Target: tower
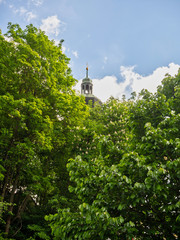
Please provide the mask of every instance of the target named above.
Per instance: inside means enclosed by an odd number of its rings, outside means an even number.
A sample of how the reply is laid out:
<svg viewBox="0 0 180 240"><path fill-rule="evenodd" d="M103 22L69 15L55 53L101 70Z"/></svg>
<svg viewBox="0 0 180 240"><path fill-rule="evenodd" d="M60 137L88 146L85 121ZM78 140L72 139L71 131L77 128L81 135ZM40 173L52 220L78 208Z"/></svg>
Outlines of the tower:
<svg viewBox="0 0 180 240"><path fill-rule="evenodd" d="M88 66L87 64L86 71L86 79L85 77L82 81L81 88L81 94L85 95L85 97L92 96L93 94L93 86L92 81L88 76Z"/></svg>
<svg viewBox="0 0 180 240"><path fill-rule="evenodd" d="M81 89L81 94L85 96L86 105L87 104L88 104L90 100L92 102L92 106L94 106L94 103L97 102L100 104L102 104L100 100L96 97L93 94L93 85L92 81L88 76L88 66L87 64L86 71L86 77L82 80Z"/></svg>

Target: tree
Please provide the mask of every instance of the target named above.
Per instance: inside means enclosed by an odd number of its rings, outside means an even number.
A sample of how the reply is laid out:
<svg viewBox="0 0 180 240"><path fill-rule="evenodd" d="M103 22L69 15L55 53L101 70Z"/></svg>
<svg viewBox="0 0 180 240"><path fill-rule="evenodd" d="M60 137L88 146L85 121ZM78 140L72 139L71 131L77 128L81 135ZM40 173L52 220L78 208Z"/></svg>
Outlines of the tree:
<svg viewBox="0 0 180 240"><path fill-rule="evenodd" d="M103 145L102 141L100 151L96 151L94 156L90 153L90 158L83 155L69 161L67 167L72 183L69 189L72 193L77 195L80 203L77 209L65 208L58 209L58 213L45 217L50 223L54 240L63 239L131 239L136 236L136 239L177 239L180 235L179 227L180 217L179 213L180 205L180 196L179 192L180 180L180 114L174 111L174 102L168 101L163 92L158 92L153 95L147 91L143 91L140 98L134 102L124 102L120 104L114 112L118 112L118 110L128 108L122 119L128 119L127 125L121 125L121 131L118 136L122 140L123 151L113 155L116 150L112 147L118 143L118 139L113 136L114 131L119 128L117 124L121 114L112 114L113 100L109 108L105 111L96 112L96 119L100 119L98 126L101 126L100 134L106 131L104 121L111 121L114 123L108 125L107 131L111 136L107 139L106 144L112 148L112 152L106 148L102 152ZM125 131L128 137L122 138L121 132ZM116 127L111 131L111 125ZM106 105L101 107L104 111ZM111 146L109 140L114 143ZM130 117L127 116L131 113Z"/></svg>
<svg viewBox="0 0 180 240"><path fill-rule="evenodd" d="M1 167L3 178L0 186L2 203L9 203L8 211L4 215L1 208L1 215L5 222L5 231L6 235L16 235L18 231L23 227L22 217L29 205L34 207L46 206L48 200L48 196L52 196L58 185L56 181L60 174L56 171L56 166L62 167L67 160L72 144L74 134L77 125L81 125L86 113L87 108L81 97L76 95L72 88L76 81L72 76L69 66L69 59L62 53L61 42L57 47L54 42L49 40L45 33L31 25L27 26L25 30L22 30L19 25L10 24L8 26L8 32L4 35L0 34L0 52L1 56L0 65L0 113L1 117L0 122L0 143L1 149L0 153ZM63 152L64 160L55 158L56 152ZM14 227L10 228L12 222Z"/></svg>
<svg viewBox="0 0 180 240"><path fill-rule="evenodd" d="M156 128L159 123L159 122L163 120L165 116L166 116L170 113L171 109L167 100L166 101L166 96L163 94L157 93L153 94L148 91L143 89L140 93L139 95L139 99L136 101L132 103L132 107L130 108L131 128L134 134L135 134L134 137L138 139L138 142L145 134L145 129L144 127L147 122L149 122Z"/></svg>
<svg viewBox="0 0 180 240"><path fill-rule="evenodd" d="M171 106L171 108L177 112L178 113L180 113L180 108L179 104L180 98L180 69L175 77L173 77L167 74L165 78L163 79L162 84L163 85L159 86L158 91L159 94L163 94L165 95L168 102Z"/></svg>
<svg viewBox="0 0 180 240"><path fill-rule="evenodd" d="M111 165L119 161L124 153L127 149L131 136L129 125L130 115L129 106L132 104L129 102L123 102L117 99L110 98L107 102L101 105L97 104L95 107L90 109L90 114L86 120L85 120L82 128L78 128L79 133L75 142L74 157L80 154L83 159L91 160L96 157L100 154L102 157L106 157L106 164Z"/></svg>

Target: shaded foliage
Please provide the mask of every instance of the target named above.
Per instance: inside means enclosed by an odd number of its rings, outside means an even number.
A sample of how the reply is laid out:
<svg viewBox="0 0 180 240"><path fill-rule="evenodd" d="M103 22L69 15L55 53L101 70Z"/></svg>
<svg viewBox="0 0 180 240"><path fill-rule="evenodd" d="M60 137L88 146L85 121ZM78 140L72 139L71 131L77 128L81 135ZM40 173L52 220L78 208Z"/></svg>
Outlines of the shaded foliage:
<svg viewBox="0 0 180 240"><path fill-rule="evenodd" d="M133 236L137 239L178 239L180 234L179 229L179 225L180 217L179 213L180 205L180 157L180 115L175 107L177 103L177 98L169 96L169 99L163 92L163 87L169 83L169 78L163 81L163 84L154 95L145 90L143 90L136 101L132 97L128 102L111 99L106 103L93 109L92 110L88 124L84 130L83 138L85 142L81 147L80 156L70 160L67 166L72 183L68 190L77 195L80 201L79 207L75 210L69 208L65 209L61 208L55 215L50 215L46 217L50 224L55 239L132 239ZM86 147L94 145L94 151ZM179 79L179 73L175 78ZM90 137L88 142L86 136Z"/></svg>

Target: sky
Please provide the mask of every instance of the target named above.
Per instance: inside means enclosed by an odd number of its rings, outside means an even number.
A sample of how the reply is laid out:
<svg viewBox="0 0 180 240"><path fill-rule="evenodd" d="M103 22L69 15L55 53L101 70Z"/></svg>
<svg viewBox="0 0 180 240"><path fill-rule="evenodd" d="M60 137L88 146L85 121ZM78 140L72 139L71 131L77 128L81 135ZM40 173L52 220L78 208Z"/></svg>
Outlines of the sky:
<svg viewBox="0 0 180 240"><path fill-rule="evenodd" d="M70 59L70 67L72 70L72 74L78 81L76 89L80 90L81 81L86 75L86 65L88 62L89 72L89 77L93 80L94 90L94 94L104 102L111 96L121 99L124 93L128 99L131 92L139 92L144 88L152 92L156 91L157 86L161 84L161 81L167 72L174 77L180 67L180 13L180 0L0 0L0 29L6 34L8 22L18 23L24 30L25 26L32 23L35 27L40 28L52 39L58 42L63 38L63 51Z"/></svg>

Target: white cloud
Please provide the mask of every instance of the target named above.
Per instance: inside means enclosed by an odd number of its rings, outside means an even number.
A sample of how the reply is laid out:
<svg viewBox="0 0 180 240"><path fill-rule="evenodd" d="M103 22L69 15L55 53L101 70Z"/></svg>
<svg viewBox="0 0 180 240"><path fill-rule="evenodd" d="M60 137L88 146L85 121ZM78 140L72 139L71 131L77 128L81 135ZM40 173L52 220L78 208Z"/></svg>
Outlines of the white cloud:
<svg viewBox="0 0 180 240"><path fill-rule="evenodd" d="M27 12L26 14L26 18L29 23L31 20L36 18L37 16L31 12Z"/></svg>
<svg viewBox="0 0 180 240"><path fill-rule="evenodd" d="M77 59L78 57L78 52L76 51L72 51L72 53Z"/></svg>
<svg viewBox="0 0 180 240"><path fill-rule="evenodd" d="M65 25L65 23L58 19L57 15L53 15L55 16L50 16L45 19L42 20L42 25L39 27L44 31L45 31L47 35L53 35L58 36L60 32L64 31Z"/></svg>
<svg viewBox="0 0 180 240"><path fill-rule="evenodd" d="M118 82L118 81L117 77L113 76L105 76L104 78L100 79L92 79L93 81L93 92L95 96L96 96L104 102L111 96L121 99L123 94L124 94L128 97L129 97L131 92L136 91L138 94L142 89L146 89L153 93L157 90L157 86L161 84L161 82L167 73L168 73L173 76L177 73L180 67L180 65L172 63L168 64L170 65L164 67L160 67L153 71L153 73L147 76L143 76L139 74L134 71L135 66L127 67L121 66L120 69L120 74L124 80L123 82ZM80 90L81 81L80 80L76 86L76 89Z"/></svg>
<svg viewBox="0 0 180 240"><path fill-rule="evenodd" d="M113 96L117 98L121 97L122 92L123 94L121 87L120 88L120 84L117 83L117 78L114 76L105 76L104 78L100 79L92 79L93 81L93 94L97 97L102 101L104 102L111 96ZM76 89L80 91L82 80L81 80L77 83L76 88Z"/></svg>
<svg viewBox="0 0 180 240"><path fill-rule="evenodd" d="M134 67L123 67L122 65L120 69L121 75L124 79L125 80L123 84L125 88L125 91L128 87L129 88L133 91L136 91L138 94L142 89L146 89L153 93L157 90L157 86L161 84L161 82L167 73L168 73L173 76L176 74L177 74L178 70L180 67L180 65L172 63L171 63L167 66L160 67L153 71L153 73L147 76L142 76L134 71Z"/></svg>
<svg viewBox="0 0 180 240"><path fill-rule="evenodd" d="M43 4L43 0L30 0L31 3L38 7L42 5Z"/></svg>
<svg viewBox="0 0 180 240"><path fill-rule="evenodd" d="M100 79L94 79L93 82L93 92L95 96L96 96L104 102L105 101L111 96L114 96L116 98L120 98L123 92L120 86L121 85L117 83L117 78L114 76L105 76L104 78L99 80Z"/></svg>
<svg viewBox="0 0 180 240"><path fill-rule="evenodd" d="M20 7L20 9L15 8L14 5L9 5L9 8L11 8L15 14L19 14L21 16L25 18L25 20L29 22L33 19L37 17L33 12L29 11L25 8L24 7Z"/></svg>
<svg viewBox="0 0 180 240"><path fill-rule="evenodd" d="M15 10L17 14L18 12L21 16L26 14L27 12L27 11L24 7L20 7L19 11L18 9Z"/></svg>
<svg viewBox="0 0 180 240"><path fill-rule="evenodd" d="M107 55L106 57L105 55L103 63L104 62L106 64L108 59Z"/></svg>

